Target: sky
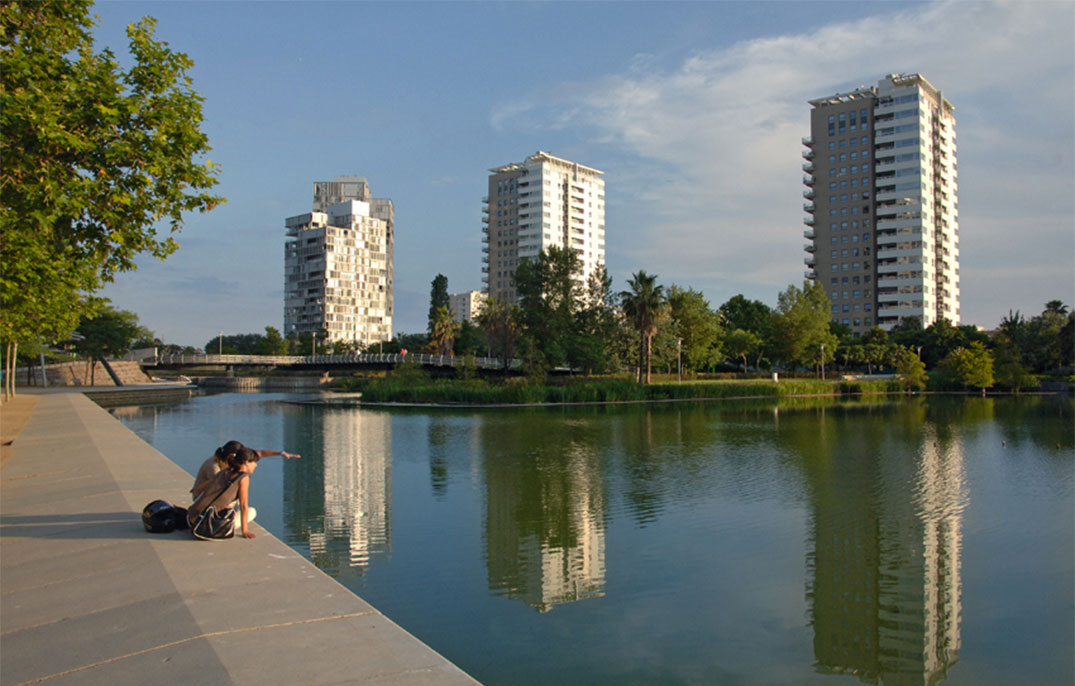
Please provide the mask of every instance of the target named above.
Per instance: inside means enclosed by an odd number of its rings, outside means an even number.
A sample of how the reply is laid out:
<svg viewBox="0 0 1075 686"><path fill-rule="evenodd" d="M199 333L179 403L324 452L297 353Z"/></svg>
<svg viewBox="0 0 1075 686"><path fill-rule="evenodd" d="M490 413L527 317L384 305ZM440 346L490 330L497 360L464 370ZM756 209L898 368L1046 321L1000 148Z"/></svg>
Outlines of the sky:
<svg viewBox="0 0 1075 686"><path fill-rule="evenodd" d="M875 83L889 73L922 73L956 107L962 323L993 328L1011 310L1034 316L1053 298L1075 306L1075 5L1071 2L958 2L98 2L97 44L126 56L126 25L148 15L157 19L157 37L193 59L192 84L203 96L204 123L226 204L208 213L189 215L176 238L182 248L162 262L143 255L137 271L121 275L102 292L117 308L131 311L164 342L201 347L219 334L262 333L267 325L283 330L284 218L311 211L313 182L351 174L368 178L373 196L391 198L396 208L395 332L425 331L431 281L443 273L452 293L481 289L482 202L490 169L544 151L603 171L606 184L606 262L617 292L638 269L658 276L658 283L702 291L714 309L737 293L775 306L778 292L804 281L802 137L809 135L809 100Z"/></svg>

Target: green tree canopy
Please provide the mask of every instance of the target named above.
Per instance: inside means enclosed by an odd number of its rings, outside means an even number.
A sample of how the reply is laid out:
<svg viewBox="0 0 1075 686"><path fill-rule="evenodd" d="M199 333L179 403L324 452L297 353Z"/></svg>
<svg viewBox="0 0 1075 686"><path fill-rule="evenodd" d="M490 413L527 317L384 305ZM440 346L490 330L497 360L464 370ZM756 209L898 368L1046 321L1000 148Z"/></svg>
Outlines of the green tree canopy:
<svg viewBox="0 0 1075 686"><path fill-rule="evenodd" d="M802 290L790 284L778 297L778 305L774 314L770 344L778 358L788 365L814 366L821 361L821 349L825 346L825 362L831 361L837 352L839 340L830 330L831 302L821 285L817 283L805 283Z"/></svg>
<svg viewBox="0 0 1075 686"><path fill-rule="evenodd" d="M430 342L438 355L454 355L454 342L460 328L459 323L455 321L451 311L448 306L441 306L436 309L432 330L430 334Z"/></svg>
<svg viewBox="0 0 1075 686"><path fill-rule="evenodd" d="M649 383L652 352L652 341L665 314L666 305L663 286L656 283L657 276L648 274L641 269L628 280L629 290L621 291L620 297L625 316L630 324L639 335L638 362L638 383Z"/></svg>
<svg viewBox="0 0 1075 686"><path fill-rule="evenodd" d="M575 315L580 306L582 292L577 280L581 267L577 253L571 249L552 246L533 259L524 259L516 270L515 283L519 298L519 314L529 351L528 357L539 358L544 366L553 367L567 364L575 333L574 325Z"/></svg>
<svg viewBox="0 0 1075 686"><path fill-rule="evenodd" d="M906 348L900 348L897 354L896 367L897 375L906 390L924 390L928 379L924 364L918 357L916 353Z"/></svg>
<svg viewBox="0 0 1075 686"><path fill-rule="evenodd" d="M992 387L994 383L994 360L992 355L982 343L976 341L965 347L958 348L950 353L942 362L941 367L953 377L956 382L965 387L980 389L984 395L986 388Z"/></svg>
<svg viewBox="0 0 1075 686"><path fill-rule="evenodd" d="M155 21L148 17L128 27L132 67L122 70L110 49L94 53L89 0L38 2L4 0L0 5L0 198L3 208L0 218L0 305L3 311L1 335L8 341L42 338L50 343L70 333L82 317L92 316L96 301L85 299L120 272L136 269L135 257L146 252L162 259L179 247L171 237L157 235L161 223L169 234L180 229L185 212L209 210L224 200L207 192L217 181L213 163L199 160L210 148L202 130L202 100L186 74L193 62L154 38Z"/></svg>
<svg viewBox="0 0 1075 686"><path fill-rule="evenodd" d="M744 374L747 370L748 357L753 355L762 348L763 344L761 337L754 333L743 329L738 328L731 331L726 331L722 338L722 350L728 355L742 360Z"/></svg>
<svg viewBox="0 0 1075 686"><path fill-rule="evenodd" d="M683 367L689 371L696 371L720 361L720 336L719 315L713 311L702 293L691 288L685 290L673 284L669 289L668 298L671 334L681 341Z"/></svg>
<svg viewBox="0 0 1075 686"><path fill-rule="evenodd" d="M438 311L440 307L450 308L450 296L448 290L448 278L442 274L438 274L431 282L430 301L430 305L428 315L428 324L427 331L432 337L434 334L434 327L438 317Z"/></svg>

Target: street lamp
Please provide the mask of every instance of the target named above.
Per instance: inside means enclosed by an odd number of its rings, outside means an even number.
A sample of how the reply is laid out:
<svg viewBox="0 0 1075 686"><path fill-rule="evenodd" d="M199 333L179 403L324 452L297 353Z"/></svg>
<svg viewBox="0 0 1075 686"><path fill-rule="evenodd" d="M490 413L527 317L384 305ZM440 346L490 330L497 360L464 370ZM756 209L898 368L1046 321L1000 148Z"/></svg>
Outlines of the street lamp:
<svg viewBox="0 0 1075 686"><path fill-rule="evenodd" d="M677 382L681 383L682 379L681 349L682 338L677 338Z"/></svg>
<svg viewBox="0 0 1075 686"><path fill-rule="evenodd" d="M825 348L825 344L821 342L820 346L821 358L820 365L821 363L821 379L825 381L825 353L824 355Z"/></svg>
<svg viewBox="0 0 1075 686"><path fill-rule="evenodd" d="M219 333L218 340L218 354L222 356L222 338L223 334L222 329Z"/></svg>

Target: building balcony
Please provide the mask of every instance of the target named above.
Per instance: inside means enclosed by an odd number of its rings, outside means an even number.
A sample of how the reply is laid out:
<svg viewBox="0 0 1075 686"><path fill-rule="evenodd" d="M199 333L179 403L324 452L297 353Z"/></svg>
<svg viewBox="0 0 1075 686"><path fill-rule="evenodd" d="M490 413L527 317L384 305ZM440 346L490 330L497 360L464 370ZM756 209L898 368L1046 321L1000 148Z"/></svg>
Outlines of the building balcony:
<svg viewBox="0 0 1075 686"><path fill-rule="evenodd" d="M814 199L815 195L815 191L812 189L807 189L802 192L803 197L807 199Z"/></svg>
<svg viewBox="0 0 1075 686"><path fill-rule="evenodd" d="M814 158L814 151L811 149L807 149L802 151L802 156L804 159L811 160Z"/></svg>
<svg viewBox="0 0 1075 686"><path fill-rule="evenodd" d="M803 261L805 265L812 267L816 265L816 257L813 255L809 255L805 257L804 256Z"/></svg>
<svg viewBox="0 0 1075 686"><path fill-rule="evenodd" d="M814 253L816 249L814 243L805 243L803 250L809 253Z"/></svg>
<svg viewBox="0 0 1075 686"><path fill-rule="evenodd" d="M815 238L815 233L813 229L805 229L803 232L804 238L812 240Z"/></svg>
<svg viewBox="0 0 1075 686"><path fill-rule="evenodd" d="M811 216L803 218L803 223L809 226L814 226L816 222L815 223L815 218Z"/></svg>
<svg viewBox="0 0 1075 686"><path fill-rule="evenodd" d="M803 210L808 213L812 213L816 211L816 207L814 203L803 203Z"/></svg>
<svg viewBox="0 0 1075 686"><path fill-rule="evenodd" d="M802 170L809 173L813 172L815 168L813 162L807 162L802 165Z"/></svg>
<svg viewBox="0 0 1075 686"><path fill-rule="evenodd" d="M810 186L814 185L816 181L815 176L811 174L812 175L803 175L803 181L804 185Z"/></svg>
<svg viewBox="0 0 1075 686"><path fill-rule="evenodd" d="M814 270L808 270L804 272L804 278L808 280L816 280L817 276L817 272Z"/></svg>
<svg viewBox="0 0 1075 686"><path fill-rule="evenodd" d="M804 146L812 146L814 142L814 140L812 136L802 137L801 141Z"/></svg>

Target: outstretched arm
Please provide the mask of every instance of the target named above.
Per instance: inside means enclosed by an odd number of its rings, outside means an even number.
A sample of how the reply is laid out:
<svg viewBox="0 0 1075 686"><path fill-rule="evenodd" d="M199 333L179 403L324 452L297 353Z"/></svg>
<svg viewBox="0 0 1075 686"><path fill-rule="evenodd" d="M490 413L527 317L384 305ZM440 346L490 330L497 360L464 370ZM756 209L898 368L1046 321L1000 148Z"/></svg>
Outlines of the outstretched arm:
<svg viewBox="0 0 1075 686"><path fill-rule="evenodd" d="M301 457L300 455L282 451L266 450L259 450L255 451L260 459L261 458L272 456L282 456L288 459L292 458L296 459Z"/></svg>

